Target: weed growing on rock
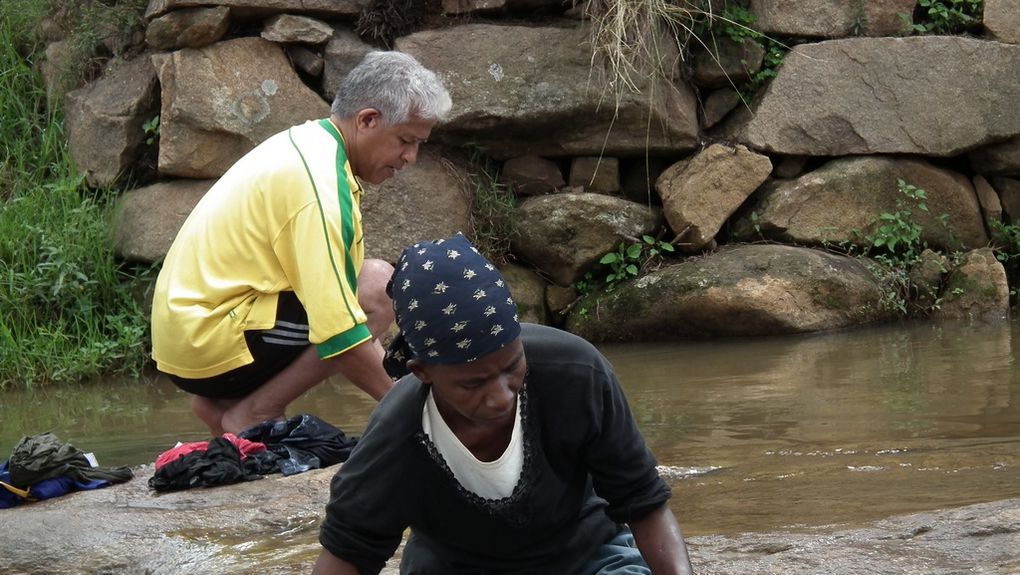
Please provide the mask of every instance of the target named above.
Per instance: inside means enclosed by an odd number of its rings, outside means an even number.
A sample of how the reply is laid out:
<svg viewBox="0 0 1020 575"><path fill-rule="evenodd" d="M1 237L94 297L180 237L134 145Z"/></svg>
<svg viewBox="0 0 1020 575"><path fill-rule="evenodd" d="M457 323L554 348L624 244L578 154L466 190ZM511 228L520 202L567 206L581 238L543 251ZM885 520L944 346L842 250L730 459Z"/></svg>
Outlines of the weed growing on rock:
<svg viewBox="0 0 1020 575"><path fill-rule="evenodd" d="M503 262L509 259L511 251L511 244L517 233L514 217L517 205L516 193L498 181L498 171L490 159L477 155L472 159L472 164L475 168L470 175L470 186L473 191L471 216L473 239L474 243L481 253L493 261Z"/></svg>
<svg viewBox="0 0 1020 575"><path fill-rule="evenodd" d="M906 14L898 14L905 25L905 33L910 34L940 34L947 35L963 33L980 25L982 20L983 4L982 0L918 0L913 20Z"/></svg>

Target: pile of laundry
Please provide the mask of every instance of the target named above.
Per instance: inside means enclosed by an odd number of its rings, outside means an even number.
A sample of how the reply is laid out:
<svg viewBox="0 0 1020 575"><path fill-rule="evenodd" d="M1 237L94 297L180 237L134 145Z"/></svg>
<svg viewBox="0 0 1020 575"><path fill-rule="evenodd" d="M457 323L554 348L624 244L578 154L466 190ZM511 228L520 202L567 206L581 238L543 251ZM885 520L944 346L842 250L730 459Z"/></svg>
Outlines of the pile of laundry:
<svg viewBox="0 0 1020 575"><path fill-rule="evenodd" d="M14 447L10 459L0 464L0 509L13 507L25 502L39 501L64 495L73 491L98 489L130 480L134 475L129 467L107 468L99 467L93 454L84 452L58 439L53 433L47 433L23 437Z"/></svg>
<svg viewBox="0 0 1020 575"><path fill-rule="evenodd" d="M301 414L284 421L267 421L246 430L237 435L228 433L204 442L179 443L157 457L155 474L149 479L148 484L152 489L162 492L174 491L196 487L209 487L259 479L268 474L281 473L286 476L328 466L346 461L357 442L358 437L349 437L341 430L313 415Z"/></svg>

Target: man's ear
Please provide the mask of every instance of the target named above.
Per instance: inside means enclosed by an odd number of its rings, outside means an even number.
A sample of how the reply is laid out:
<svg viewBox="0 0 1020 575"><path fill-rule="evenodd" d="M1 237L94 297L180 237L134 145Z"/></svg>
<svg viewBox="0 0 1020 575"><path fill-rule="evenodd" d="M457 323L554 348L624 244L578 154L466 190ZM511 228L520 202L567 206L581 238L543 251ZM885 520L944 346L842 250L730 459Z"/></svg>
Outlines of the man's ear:
<svg viewBox="0 0 1020 575"><path fill-rule="evenodd" d="M355 120L357 128L362 130L375 128L381 125L381 114L377 109L371 108L364 108L356 114Z"/></svg>

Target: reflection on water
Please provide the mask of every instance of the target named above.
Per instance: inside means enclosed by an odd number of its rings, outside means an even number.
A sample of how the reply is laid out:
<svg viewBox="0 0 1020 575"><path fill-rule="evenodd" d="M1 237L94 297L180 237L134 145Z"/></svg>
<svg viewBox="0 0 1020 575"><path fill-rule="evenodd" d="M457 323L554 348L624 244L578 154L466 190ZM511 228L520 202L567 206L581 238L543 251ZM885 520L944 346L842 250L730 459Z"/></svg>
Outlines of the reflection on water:
<svg viewBox="0 0 1020 575"><path fill-rule="evenodd" d="M792 337L602 346L619 373L638 421L674 489L673 508L688 534L729 533L839 523L857 523L900 513L1020 496L1020 376L1016 372L1012 342L1020 337L1020 322L995 325L919 324ZM204 429L191 414L186 397L162 377L135 382L99 384L81 388L4 393L0 414L0 459L5 459L21 435L51 431L83 450L95 452L102 465L134 465L149 462L176 442L209 439ZM374 402L338 379L321 386L295 404L293 411L314 413L354 435L362 431Z"/></svg>

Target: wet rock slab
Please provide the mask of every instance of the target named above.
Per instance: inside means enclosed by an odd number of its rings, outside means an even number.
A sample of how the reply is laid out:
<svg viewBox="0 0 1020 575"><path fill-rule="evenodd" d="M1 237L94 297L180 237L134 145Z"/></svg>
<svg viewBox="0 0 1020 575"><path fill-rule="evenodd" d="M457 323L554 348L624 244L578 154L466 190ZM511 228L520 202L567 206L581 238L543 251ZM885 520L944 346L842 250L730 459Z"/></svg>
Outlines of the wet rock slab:
<svg viewBox="0 0 1020 575"><path fill-rule="evenodd" d="M135 469L136 478L124 484L0 511L0 556L4 575L74 574L289 574L309 573L318 551L317 530L335 467L287 477L277 476L230 486L157 494L146 486L154 468L150 465ZM804 574L869 575L893 574L944 575L964 573L983 575L1014 575L1020 572L1020 498L889 518L861 528L850 529L834 526L733 536L710 535L687 538L698 575ZM396 574L395 564L383 571L388 575Z"/></svg>

